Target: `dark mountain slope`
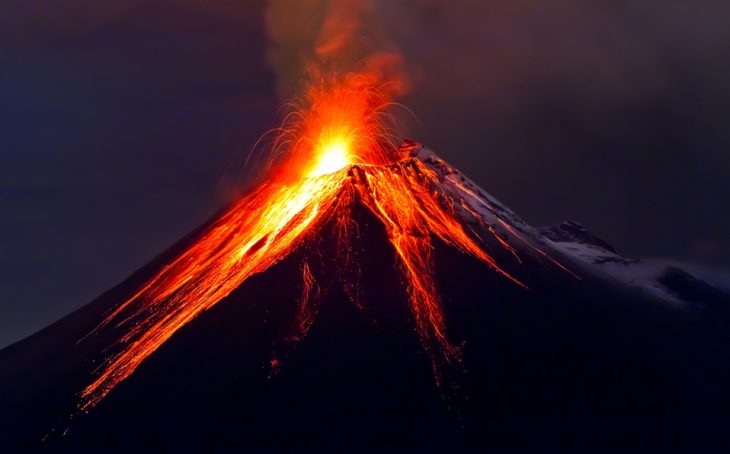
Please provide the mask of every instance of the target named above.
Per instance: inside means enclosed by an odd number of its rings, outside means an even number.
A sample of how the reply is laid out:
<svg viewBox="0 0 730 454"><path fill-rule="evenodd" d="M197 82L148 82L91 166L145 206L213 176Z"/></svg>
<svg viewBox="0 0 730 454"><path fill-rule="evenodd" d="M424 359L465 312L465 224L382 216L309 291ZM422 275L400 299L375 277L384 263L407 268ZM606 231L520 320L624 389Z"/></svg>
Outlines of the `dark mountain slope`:
<svg viewBox="0 0 730 454"><path fill-rule="evenodd" d="M106 313L193 238L183 241L118 287L53 326L0 352L0 429L3 446L45 446L70 450L183 449L372 445L442 447L634 447L677 448L716 447L728 442L724 424L730 417L730 357L727 340L716 319L710 330L703 312L679 308L598 275L584 274L581 280L527 253L519 265L495 244L486 244L508 270L530 286L527 291L492 272L479 262L437 241L432 255L451 340L463 346L463 366L444 371L445 382L437 388L429 356L418 340L392 248L381 225L367 211L356 205L353 215L361 233L349 251L356 255L362 298L354 305L340 281L358 274L340 261L332 225L328 225L284 260L244 283L228 297L181 329L93 409L68 421L76 405L75 394L89 382L92 371L117 334L112 325L76 344ZM301 292L301 260L306 257L321 288L326 289L311 331L297 344L288 341ZM270 361L274 356L281 361L275 372ZM41 441L52 427L56 431Z"/></svg>

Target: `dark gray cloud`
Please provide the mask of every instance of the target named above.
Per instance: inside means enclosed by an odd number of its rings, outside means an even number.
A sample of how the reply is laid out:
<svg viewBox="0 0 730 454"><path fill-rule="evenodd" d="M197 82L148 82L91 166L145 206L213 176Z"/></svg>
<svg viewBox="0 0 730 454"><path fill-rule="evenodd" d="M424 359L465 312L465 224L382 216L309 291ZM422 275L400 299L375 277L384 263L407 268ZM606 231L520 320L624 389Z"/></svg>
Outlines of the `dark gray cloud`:
<svg viewBox="0 0 730 454"><path fill-rule="evenodd" d="M730 260L730 184L730 128L730 6L721 0L675 1L492 1L382 0L373 2L391 43L404 53L412 88L405 101L420 121L411 125L411 135L429 145L534 224L546 224L576 218L631 256L660 256L728 264ZM266 63L265 1L72 0L45 5L33 0L8 0L0 17L0 211L0 345L15 340L69 312L114 284L206 218L230 197L242 164L255 138L278 122L275 80Z"/></svg>
<svg viewBox="0 0 730 454"><path fill-rule="evenodd" d="M262 18L263 2L231 2L227 11L198 8L194 2L70 1L54 7L31 1L10 2L11 10L5 5L0 28L0 207L0 345L18 339L64 315L116 283L208 217L232 195L230 174L238 174L253 142L279 120L273 78L264 65L266 43Z"/></svg>
<svg viewBox="0 0 730 454"><path fill-rule="evenodd" d="M443 2L432 0L403 0L391 3L392 33L407 59L414 83L406 104L414 110L423 126L414 134L474 177L480 183L535 224L555 223L568 218L580 220L629 255L668 256L729 263L730 187L725 181L730 174L730 62L730 4L720 1L579 1Z"/></svg>

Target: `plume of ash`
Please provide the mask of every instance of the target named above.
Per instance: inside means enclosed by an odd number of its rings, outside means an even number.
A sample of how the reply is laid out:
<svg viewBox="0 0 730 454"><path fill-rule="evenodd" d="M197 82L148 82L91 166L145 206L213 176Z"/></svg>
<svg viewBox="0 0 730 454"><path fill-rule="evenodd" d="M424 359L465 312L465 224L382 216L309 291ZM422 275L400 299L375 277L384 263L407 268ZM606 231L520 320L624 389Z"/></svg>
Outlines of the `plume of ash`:
<svg viewBox="0 0 730 454"><path fill-rule="evenodd" d="M369 74L378 80L378 88L386 90L389 95L396 96L405 94L406 86L401 57L387 37L384 29L376 20L376 3L372 0L305 0L294 2L290 0L269 0L266 12L266 22L270 43L268 51L268 62L276 74L278 95L286 101L302 91L302 86L309 81L315 81L325 74L345 75L353 72ZM306 75L308 80L302 78Z"/></svg>

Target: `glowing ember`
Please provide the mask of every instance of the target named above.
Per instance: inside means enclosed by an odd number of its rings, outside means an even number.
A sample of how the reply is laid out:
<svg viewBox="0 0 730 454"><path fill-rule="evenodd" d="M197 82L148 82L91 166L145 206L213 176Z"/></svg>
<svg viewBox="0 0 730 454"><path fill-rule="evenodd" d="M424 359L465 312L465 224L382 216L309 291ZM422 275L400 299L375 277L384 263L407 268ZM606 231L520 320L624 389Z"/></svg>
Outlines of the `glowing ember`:
<svg viewBox="0 0 730 454"><path fill-rule="evenodd" d="M399 155L397 149L389 144L388 117L383 113L389 102L387 91L376 85L372 76L360 74L328 79L310 89L306 104L286 122L275 145L284 158L270 178L245 196L204 231L194 243L160 271L111 313L97 329L112 323L125 331L119 342L119 352L102 364L95 379L82 391L80 409L87 410L96 404L179 329L223 299L250 277L267 269L288 255L329 219L340 225L340 241L347 241L351 223L350 208L358 199L385 227L408 286L409 303L421 341L431 357L438 382L441 368L460 360L459 350L448 341L443 313L435 286L430 253L433 236L476 258L515 284L524 285L500 267L484 248L484 243L471 231L467 232L457 217L453 200L462 201L474 196L468 188L454 181L450 187L454 194L444 194L440 188L439 176L420 160ZM302 267L304 290L297 319L296 337L304 336L313 322L312 304L319 290L306 262ZM485 221L479 220L505 248L516 254Z"/></svg>

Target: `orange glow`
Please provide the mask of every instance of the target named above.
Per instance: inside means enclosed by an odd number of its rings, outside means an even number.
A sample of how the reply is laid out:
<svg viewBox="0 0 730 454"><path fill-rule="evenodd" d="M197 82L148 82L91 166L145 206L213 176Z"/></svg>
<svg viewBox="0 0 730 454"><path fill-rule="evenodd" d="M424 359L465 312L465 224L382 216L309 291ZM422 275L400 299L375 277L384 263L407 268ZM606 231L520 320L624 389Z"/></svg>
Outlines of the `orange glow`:
<svg viewBox="0 0 730 454"><path fill-rule="evenodd" d="M282 157L283 162L277 170L284 179L295 180L305 177L313 178L332 173L354 164L382 164L394 160L395 141L390 134L392 121L386 110L390 104L391 89L380 81L380 77L375 74L365 73L361 74L349 74L343 77L328 76L320 78L319 83L310 86L304 99L293 106L297 109L287 117L274 144L275 156Z"/></svg>
<svg viewBox="0 0 730 454"><path fill-rule="evenodd" d="M337 137L322 144L321 151L317 153L316 162L308 176L313 177L317 177L326 174L330 174L342 169L351 163L350 149L351 147L347 139Z"/></svg>
<svg viewBox="0 0 730 454"><path fill-rule="evenodd" d="M306 103L286 121L275 144L278 153L284 155L269 179L248 193L201 233L193 243L107 316L97 329L112 324L123 332L118 344L118 352L102 363L93 380L81 393L80 409L87 410L96 404L120 382L130 376L142 362L180 329L204 311L211 308L253 275L264 271L287 256L329 220L339 227L340 242L347 242L351 227L350 208L357 202L362 203L385 227L407 287L409 304L420 339L431 357L437 382L442 368L460 361L460 351L448 339L444 317L434 281L431 252L434 237L479 260L512 283L524 286L519 280L502 269L486 251L483 241L471 230L467 231L456 212L456 206L469 196L467 188L455 184L447 191L439 175L421 160L405 156L389 143L388 118L384 113L389 103L389 96L368 73L328 79L310 88ZM313 322L319 289L308 264L302 265L303 290L294 330L296 338L304 336ZM485 231L492 233L508 251L517 253L481 219ZM349 293L356 284L345 283Z"/></svg>

